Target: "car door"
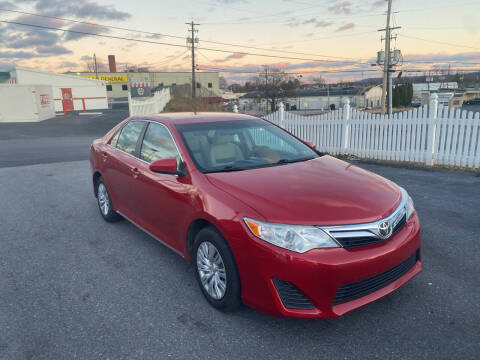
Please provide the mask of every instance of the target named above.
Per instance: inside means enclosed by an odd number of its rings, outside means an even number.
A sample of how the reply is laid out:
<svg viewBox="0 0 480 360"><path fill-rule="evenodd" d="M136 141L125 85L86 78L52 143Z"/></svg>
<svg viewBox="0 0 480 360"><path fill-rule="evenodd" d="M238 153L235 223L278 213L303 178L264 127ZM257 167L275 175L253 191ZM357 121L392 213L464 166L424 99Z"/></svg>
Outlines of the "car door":
<svg viewBox="0 0 480 360"><path fill-rule="evenodd" d="M192 187L189 175L182 177L171 174L164 174L152 172L149 168L150 163L156 160L164 158L176 158L179 165L181 161L181 157L174 140L169 130L164 124L150 121L145 131L139 154L142 163L139 167L139 175L134 181L134 193L137 198L136 209L136 223L164 242L178 250L182 251L179 240L181 239L182 230L185 226L184 222L188 217L188 213L192 211L191 201L193 195L191 191Z"/></svg>
<svg viewBox="0 0 480 360"><path fill-rule="evenodd" d="M147 124L145 121L137 120L131 120L120 130L119 134L114 136L107 151L102 154L105 162L105 169L103 175L110 193L115 209L130 218L134 214L133 210L135 203L135 199L132 195L132 188L134 179L138 176L138 160L137 156L140 142L140 136L143 132L144 128Z"/></svg>

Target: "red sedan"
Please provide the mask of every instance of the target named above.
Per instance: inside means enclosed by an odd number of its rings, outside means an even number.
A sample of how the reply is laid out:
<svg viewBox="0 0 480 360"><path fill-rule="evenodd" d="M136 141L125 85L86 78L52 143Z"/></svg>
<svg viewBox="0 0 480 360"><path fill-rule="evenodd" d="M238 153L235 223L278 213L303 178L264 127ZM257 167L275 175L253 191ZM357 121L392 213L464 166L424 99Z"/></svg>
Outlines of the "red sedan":
<svg viewBox="0 0 480 360"><path fill-rule="evenodd" d="M345 162L317 152L312 144L305 143L281 128L265 120L241 114L215 113L186 114L178 113L128 118L91 145L91 159L93 187L103 219L109 221L127 219L195 265L198 282L204 295L211 305L221 310L233 310L242 303L273 315L301 317L336 317L377 299L395 290L421 272L419 220L410 197L405 190L388 180Z"/></svg>

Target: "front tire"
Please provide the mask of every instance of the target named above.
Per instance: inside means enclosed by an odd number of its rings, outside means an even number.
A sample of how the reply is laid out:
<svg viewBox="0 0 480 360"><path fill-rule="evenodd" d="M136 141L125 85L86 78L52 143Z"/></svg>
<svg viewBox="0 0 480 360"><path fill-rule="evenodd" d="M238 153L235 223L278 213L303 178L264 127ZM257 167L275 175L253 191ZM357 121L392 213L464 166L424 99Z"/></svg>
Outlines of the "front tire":
<svg viewBox="0 0 480 360"><path fill-rule="evenodd" d="M99 178L96 184L97 200L100 212L103 218L108 222L116 222L122 219L122 218L119 214L115 212L109 193L103 178Z"/></svg>
<svg viewBox="0 0 480 360"><path fill-rule="evenodd" d="M236 266L233 255L228 245L221 235L212 226L199 231L195 238L193 251L196 270L196 277L202 292L209 303L214 307L223 311L233 311L239 308L241 304L240 296L241 292L239 275Z"/></svg>

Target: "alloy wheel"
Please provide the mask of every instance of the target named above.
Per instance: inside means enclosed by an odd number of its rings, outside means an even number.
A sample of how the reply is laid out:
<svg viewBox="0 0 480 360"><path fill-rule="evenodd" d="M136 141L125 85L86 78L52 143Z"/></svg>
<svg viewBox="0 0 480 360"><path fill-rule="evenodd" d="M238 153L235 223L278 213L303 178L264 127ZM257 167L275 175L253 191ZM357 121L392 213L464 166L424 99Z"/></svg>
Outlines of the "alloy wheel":
<svg viewBox="0 0 480 360"><path fill-rule="evenodd" d="M100 209L103 215L107 216L109 212L110 208L110 202L108 193L106 187L102 182L98 186L98 190L97 192Z"/></svg>
<svg viewBox="0 0 480 360"><path fill-rule="evenodd" d="M207 293L215 300L219 300L223 298L226 292L227 286L227 280L225 266L220 253L216 247L210 241L204 241L199 245L196 256L197 270L202 284Z"/></svg>

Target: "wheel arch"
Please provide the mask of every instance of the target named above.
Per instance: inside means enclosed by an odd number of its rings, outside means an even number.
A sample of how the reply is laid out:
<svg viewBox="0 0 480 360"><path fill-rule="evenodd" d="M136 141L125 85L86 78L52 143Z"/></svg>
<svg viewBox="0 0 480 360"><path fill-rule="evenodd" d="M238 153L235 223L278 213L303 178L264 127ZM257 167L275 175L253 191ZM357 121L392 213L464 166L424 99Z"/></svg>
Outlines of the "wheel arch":
<svg viewBox="0 0 480 360"><path fill-rule="evenodd" d="M186 238L186 252L190 259L193 259L193 247L196 234L202 229L207 227L211 227L215 229L220 232L217 226L210 221L203 218L198 218L191 222L188 228Z"/></svg>
<svg viewBox="0 0 480 360"><path fill-rule="evenodd" d="M93 187L93 189L95 197L97 197L97 193L96 189L98 182L98 181L102 176L100 172L99 171L95 171L92 177Z"/></svg>

